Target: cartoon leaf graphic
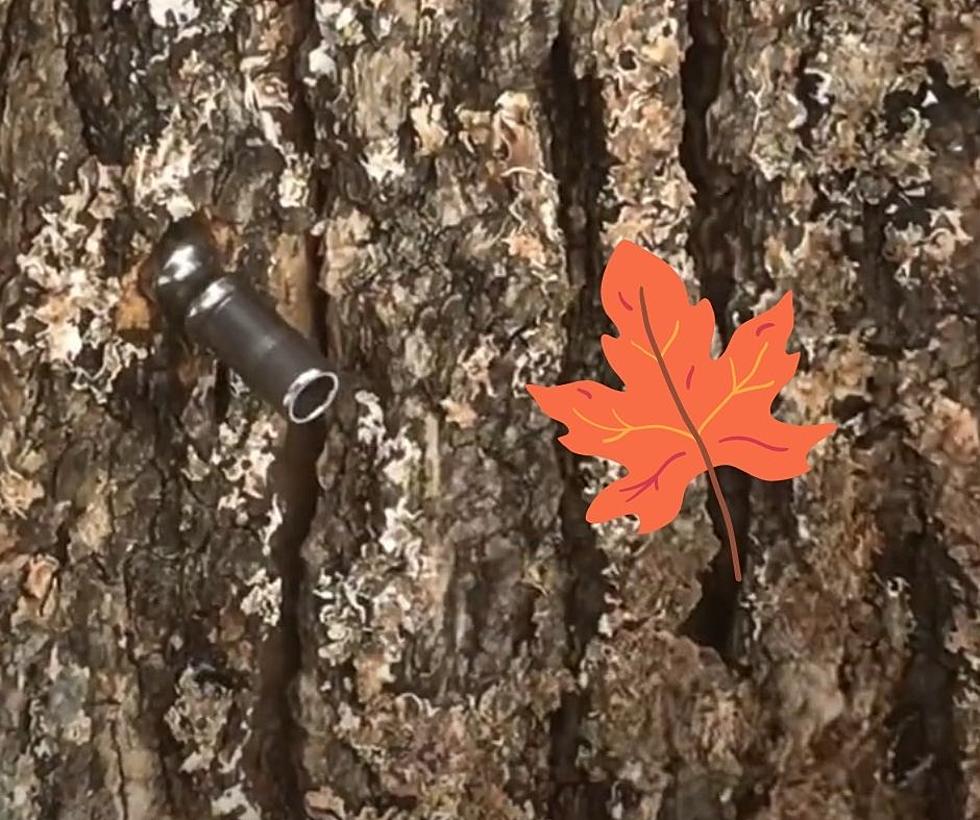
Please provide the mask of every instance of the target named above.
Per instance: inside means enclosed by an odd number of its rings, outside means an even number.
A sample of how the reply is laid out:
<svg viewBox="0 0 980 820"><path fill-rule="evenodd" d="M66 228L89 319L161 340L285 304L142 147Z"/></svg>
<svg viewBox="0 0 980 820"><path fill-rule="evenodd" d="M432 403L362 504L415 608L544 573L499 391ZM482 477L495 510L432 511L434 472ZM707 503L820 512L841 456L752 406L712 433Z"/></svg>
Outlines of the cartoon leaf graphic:
<svg viewBox="0 0 980 820"><path fill-rule="evenodd" d="M720 465L732 465L757 478L773 482L808 472L807 454L813 446L836 429L835 423L801 426L780 422L771 416L772 401L796 371L800 354L786 354L786 343L793 326L792 294L788 291L775 306L737 327L724 354L716 360L709 354L714 325L713 309L706 298L691 306L682 280L665 262L631 242L619 242L603 274L601 293L603 308L620 333L616 338L605 334L601 339L604 355L625 385L621 391L587 380L552 386L528 384L527 389L543 411L569 429L559 440L571 452L612 459L628 469L627 475L600 490L588 509L586 519L595 524L628 514L638 515L641 534L659 529L677 517L689 482L706 470L724 519L736 581L742 580L732 520L714 469Z"/></svg>

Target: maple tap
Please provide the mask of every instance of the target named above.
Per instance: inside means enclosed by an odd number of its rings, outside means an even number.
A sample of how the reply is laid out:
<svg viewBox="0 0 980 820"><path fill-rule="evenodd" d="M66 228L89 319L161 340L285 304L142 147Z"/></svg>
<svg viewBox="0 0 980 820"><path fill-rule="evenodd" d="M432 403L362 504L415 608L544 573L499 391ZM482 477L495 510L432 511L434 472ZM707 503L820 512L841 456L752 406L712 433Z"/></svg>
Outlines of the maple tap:
<svg viewBox="0 0 980 820"><path fill-rule="evenodd" d="M295 423L307 423L323 415L338 393L339 378L319 350L240 277L229 275L223 270L221 259L207 221L199 214L173 222L157 244L150 259L154 296L168 321L216 354L218 358L238 373L248 386Z"/></svg>

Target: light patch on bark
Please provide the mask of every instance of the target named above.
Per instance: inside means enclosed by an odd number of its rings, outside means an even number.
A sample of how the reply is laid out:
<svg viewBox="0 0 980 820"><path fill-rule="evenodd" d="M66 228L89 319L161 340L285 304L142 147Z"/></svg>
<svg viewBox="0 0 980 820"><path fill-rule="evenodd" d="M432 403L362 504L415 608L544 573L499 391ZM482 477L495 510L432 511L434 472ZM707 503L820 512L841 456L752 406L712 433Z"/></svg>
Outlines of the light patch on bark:
<svg viewBox="0 0 980 820"><path fill-rule="evenodd" d="M362 164L366 172L372 181L376 183L381 183L402 177L406 171L406 166L399 156L399 140L397 135L387 137L377 138L364 148L364 159Z"/></svg>
<svg viewBox="0 0 980 820"><path fill-rule="evenodd" d="M158 27L168 27L173 24L181 28L194 21L201 13L194 0L148 0L148 10L152 20Z"/></svg>
<svg viewBox="0 0 980 820"><path fill-rule="evenodd" d="M278 184L278 192L280 204L283 208L300 208L305 206L309 199L309 181L312 175L313 162L310 157L297 154L291 157L281 175Z"/></svg>
<svg viewBox="0 0 980 820"><path fill-rule="evenodd" d="M262 552L264 556L270 556L272 547L272 540L284 521L283 509L278 495L273 495L272 501L269 508L267 516L267 520L260 533L260 537L262 545Z"/></svg>
<svg viewBox="0 0 980 820"><path fill-rule="evenodd" d="M420 327L411 332L405 339L405 364L408 370L418 379L424 379L432 373L434 362L434 353L429 344L426 332Z"/></svg>
<svg viewBox="0 0 980 820"><path fill-rule="evenodd" d="M176 686L177 698L163 718L174 737L186 754L181 764L181 772L207 771L211 766L220 746L221 734L226 724L229 711L234 700L232 692L218 683L207 678L208 669L204 667L196 668L188 666L182 672Z"/></svg>
<svg viewBox="0 0 980 820"><path fill-rule="evenodd" d="M372 221L368 215L351 205L336 212L326 224L324 246L324 261L321 276L322 286L331 297L339 299L345 295L345 282L356 277L358 272L363 266L371 252L368 242L371 233Z"/></svg>
<svg viewBox="0 0 980 820"><path fill-rule="evenodd" d="M130 363L145 357L147 353L115 335L114 315L122 294L122 287L118 279L90 275L103 265L104 226L120 204L120 176L116 169L91 161L79 168L76 190L59 198L59 209L42 211L43 227L32 238L29 250L16 258L21 272L41 288L43 297L33 311L22 311L6 329L17 334L10 346L21 356L33 356L38 343L25 341L37 337L45 359L61 368L70 369L84 347L102 348L103 358L101 369L95 374L75 372L75 387L89 389L100 403L104 403L119 372ZM42 323L43 329L38 336L28 328L28 319Z"/></svg>
<svg viewBox="0 0 980 820"><path fill-rule="evenodd" d="M264 498L268 476L268 471L275 460L275 447L279 438L281 423L271 416L252 421L242 418L237 423L227 422L221 424L218 437L220 446L216 447L211 457L211 464L221 464L224 475L237 489L254 498Z"/></svg>
<svg viewBox="0 0 980 820"><path fill-rule="evenodd" d="M236 820L264 820L258 809L248 798L240 784L236 784L211 800L211 808L217 817L225 817L233 814Z"/></svg>
<svg viewBox="0 0 980 820"><path fill-rule="evenodd" d="M458 425L461 429L472 429L479 419L478 415L468 403L456 401L451 398L445 398L440 403L446 413L446 419L449 423Z"/></svg>
<svg viewBox="0 0 980 820"><path fill-rule="evenodd" d="M279 623L282 600L281 590L282 584L282 578L269 579L266 569L260 568L245 582L249 589L241 604L242 611L247 615L257 614L266 626L274 626Z"/></svg>
<svg viewBox="0 0 980 820"><path fill-rule="evenodd" d="M23 594L28 597L37 601L42 601L48 597L54 580L54 576L61 564L52 556L41 554L30 557L28 562L27 569L21 588Z"/></svg>
<svg viewBox="0 0 980 820"><path fill-rule="evenodd" d="M500 354L490 334L481 335L475 348L460 364L461 373L465 376L464 387L468 398L475 398L479 393L481 387L485 390L487 395L492 398L497 395L490 377L490 367Z"/></svg>
<svg viewBox="0 0 980 820"><path fill-rule="evenodd" d="M385 435L384 416L380 403L379 397L367 390L359 390L354 397L355 401L366 409L358 418L357 440L361 443L379 447Z"/></svg>
<svg viewBox="0 0 980 820"><path fill-rule="evenodd" d="M419 141L418 153L422 156L428 156L437 153L444 145L448 137L448 132L445 126L443 103L435 100L428 91L428 86L424 84L418 84L414 94L420 101L410 109L410 115L412 124Z"/></svg>
<svg viewBox="0 0 980 820"><path fill-rule="evenodd" d="M138 148L133 162L128 171L136 200L146 209L164 208L174 220L189 216L197 208L187 192L194 162L194 143L185 136L188 128L178 110L172 113L167 124L157 139Z"/></svg>
<svg viewBox="0 0 980 820"><path fill-rule="evenodd" d="M71 552L72 560L78 560L91 554L101 552L106 540L113 531L111 513L108 503L109 486L106 476L101 474L88 489L84 510L77 520L72 531Z"/></svg>
<svg viewBox="0 0 980 820"><path fill-rule="evenodd" d="M0 512L22 519L26 516L27 511L34 502L44 497L45 493L39 482L25 476L13 469L8 468L0 472Z"/></svg>
<svg viewBox="0 0 980 820"><path fill-rule="evenodd" d="M384 509L385 523L384 528L377 541L386 554L414 558L422 544L422 540L414 530L413 525L418 519L420 513L409 511L407 504L407 500L402 496L393 508Z"/></svg>
<svg viewBox="0 0 980 820"><path fill-rule="evenodd" d="M321 571L311 594L318 602L318 621L325 627L322 641L317 649L318 658L338 667L350 657L360 640L362 629L367 619L367 612L362 603L362 593L358 587L361 579ZM364 595L363 600L370 600Z"/></svg>
<svg viewBox="0 0 980 820"><path fill-rule="evenodd" d="M314 820L347 820L348 816L344 802L329 786L321 786L314 790L307 791L304 796L305 811Z"/></svg>
<svg viewBox="0 0 980 820"><path fill-rule="evenodd" d="M791 746L785 750L787 755L806 747L814 736L843 712L845 702L837 681L837 662L828 659L821 662L813 661L792 661L781 666L777 672L776 683L779 694L780 714L784 727L788 730Z"/></svg>

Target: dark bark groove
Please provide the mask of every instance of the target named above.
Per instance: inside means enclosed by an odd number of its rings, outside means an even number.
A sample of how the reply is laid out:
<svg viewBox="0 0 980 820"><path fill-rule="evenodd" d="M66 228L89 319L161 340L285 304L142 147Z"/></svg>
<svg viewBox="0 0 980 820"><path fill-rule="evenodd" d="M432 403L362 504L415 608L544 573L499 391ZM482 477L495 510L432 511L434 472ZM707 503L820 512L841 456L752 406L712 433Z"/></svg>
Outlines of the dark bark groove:
<svg viewBox="0 0 980 820"><path fill-rule="evenodd" d="M601 93L594 76L576 76L572 39L563 23L551 49L545 92L551 135L551 160L558 182L560 226L564 234L569 273L579 293L563 324L568 338L559 381L589 378L602 355L596 357L594 329L605 321L598 297L603 262L600 235L602 212L600 201L608 160L605 147ZM565 597L567 638L566 665L575 674L587 646L596 633L608 588L602 574L607 562L603 553L597 548L594 533L585 520L584 485L578 468L583 460L556 444L556 452L564 485L559 511L569 581ZM551 719L551 764L556 786L550 805L550 816L579 820L608 818L609 783L590 782L576 762L582 738L580 728L589 707L588 692L565 693L559 708Z"/></svg>
<svg viewBox="0 0 980 820"><path fill-rule="evenodd" d="M719 93L725 56L725 36L722 30L722 6L714 0L690 0L687 21L690 40L681 71L684 114L683 138L680 147L680 161L695 190L695 206L692 216L688 249L694 259L703 297L711 302L722 346L727 344L734 330L729 317L735 281L732 274L733 255L728 246L741 194L740 180L714 158L709 138L708 113ZM736 663L736 653L731 641L738 610L739 583L733 578L725 523L714 494L707 495L707 509L722 547L700 579L703 591L701 599L682 628L682 633L703 645L715 649L726 662ZM730 509L732 524L746 576L752 569L750 527L750 478L734 468L722 466L717 469L718 482Z"/></svg>

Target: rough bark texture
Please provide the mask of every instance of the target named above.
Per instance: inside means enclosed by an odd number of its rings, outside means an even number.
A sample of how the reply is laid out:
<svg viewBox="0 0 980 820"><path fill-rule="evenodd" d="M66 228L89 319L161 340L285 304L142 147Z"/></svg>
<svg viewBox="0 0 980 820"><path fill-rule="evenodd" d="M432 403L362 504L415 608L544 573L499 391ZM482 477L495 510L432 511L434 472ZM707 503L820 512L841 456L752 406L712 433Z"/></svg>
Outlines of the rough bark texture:
<svg viewBox="0 0 980 820"><path fill-rule="evenodd" d="M980 475L977 434L980 292L980 17L971 0L360 0L0 0L0 413L0 682L0 817L5 819L564 818L571 820L980 817ZM778 407L783 420L841 424L801 479L771 485L720 469L747 572L735 586L716 509L699 481L672 526L642 538L629 520L591 528L583 519L589 498L617 467L570 456L522 386L588 376L615 383L600 355L598 285L604 261L619 238L634 239L670 261L717 312L721 345L744 317L793 289L802 366ZM212 213L235 269L255 282L344 369L344 392L325 426L290 430L213 360L168 333L138 287L140 264L169 221L201 207Z"/></svg>

